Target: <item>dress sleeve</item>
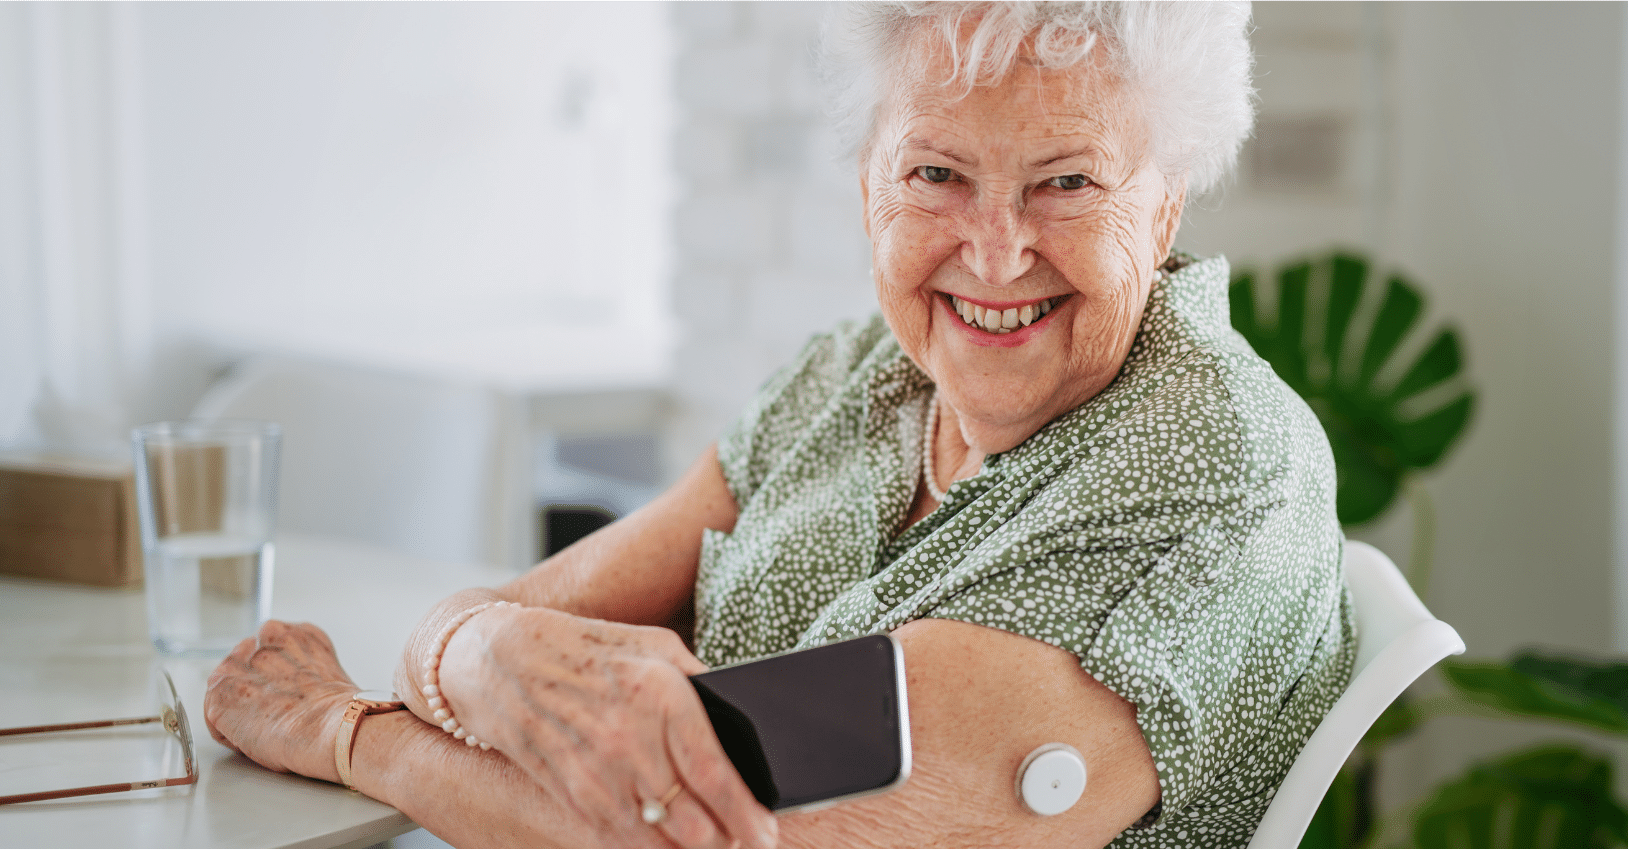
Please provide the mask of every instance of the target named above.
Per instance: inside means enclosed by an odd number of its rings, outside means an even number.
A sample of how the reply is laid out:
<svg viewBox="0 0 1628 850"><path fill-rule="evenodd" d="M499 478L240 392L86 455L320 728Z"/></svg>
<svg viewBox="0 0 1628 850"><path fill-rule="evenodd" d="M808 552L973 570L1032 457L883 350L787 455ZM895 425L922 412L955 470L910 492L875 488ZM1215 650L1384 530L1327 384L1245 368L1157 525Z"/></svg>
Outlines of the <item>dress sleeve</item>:
<svg viewBox="0 0 1628 850"><path fill-rule="evenodd" d="M769 475L788 457L805 435L811 422L838 397L840 390L854 378L861 364L892 338L879 314L864 322L844 322L833 331L813 336L796 357L771 377L717 440L718 461L738 508L744 509Z"/></svg>

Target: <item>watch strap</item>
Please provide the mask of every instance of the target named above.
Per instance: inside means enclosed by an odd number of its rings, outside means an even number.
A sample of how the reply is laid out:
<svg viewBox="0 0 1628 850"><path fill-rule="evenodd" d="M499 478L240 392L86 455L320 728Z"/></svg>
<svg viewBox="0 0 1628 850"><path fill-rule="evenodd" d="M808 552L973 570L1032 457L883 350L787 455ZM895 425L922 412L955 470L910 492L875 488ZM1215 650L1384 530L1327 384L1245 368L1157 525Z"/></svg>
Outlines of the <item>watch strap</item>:
<svg viewBox="0 0 1628 850"><path fill-rule="evenodd" d="M358 791L353 782L352 767L352 755L358 727L362 718L371 714L385 713L404 709L406 705L398 700L381 700L366 698L359 693L347 706L342 716L340 726L335 739L335 763L341 784L351 791Z"/></svg>

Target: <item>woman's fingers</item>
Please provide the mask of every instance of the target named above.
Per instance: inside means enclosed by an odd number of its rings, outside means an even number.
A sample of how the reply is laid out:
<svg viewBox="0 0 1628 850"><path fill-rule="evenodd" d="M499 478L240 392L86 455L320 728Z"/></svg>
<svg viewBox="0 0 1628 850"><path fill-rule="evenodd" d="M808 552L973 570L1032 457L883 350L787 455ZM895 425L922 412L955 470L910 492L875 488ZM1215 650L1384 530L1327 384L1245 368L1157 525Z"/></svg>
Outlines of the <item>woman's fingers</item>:
<svg viewBox="0 0 1628 850"><path fill-rule="evenodd" d="M204 708L206 723L213 739L271 769L327 778L332 774L332 729L337 727L339 710L355 688L343 671L324 632L312 625L267 621L255 637L241 641L209 676Z"/></svg>
<svg viewBox="0 0 1628 850"><path fill-rule="evenodd" d="M730 846L732 842L705 807L699 802L689 790L680 784L678 793L666 804L667 818L657 825L663 834L677 846L690 848L718 848Z"/></svg>
<svg viewBox="0 0 1628 850"><path fill-rule="evenodd" d="M730 839L751 847L773 847L777 839L778 825L774 816L758 802L723 751L699 698L685 678L682 682L683 690L672 694L667 710L666 748L682 782L724 829Z"/></svg>
<svg viewBox="0 0 1628 850"><path fill-rule="evenodd" d="M670 629L659 627L638 627L645 646L687 676L706 672L709 668L693 655L678 634Z"/></svg>
<svg viewBox="0 0 1628 850"><path fill-rule="evenodd" d="M630 742L625 761L633 766L633 802L638 820L642 823L645 806L654 803L657 811L664 811L666 815L653 825L665 839L680 847L697 848L728 846L732 841L710 812L683 782L668 753L666 742L667 726L661 706L671 698L665 695L675 691L675 679L681 681L681 687L688 687L688 681L675 676L671 666L657 659L643 661L645 671L642 689L657 696L637 717L637 737Z"/></svg>
<svg viewBox="0 0 1628 850"><path fill-rule="evenodd" d="M624 656L603 661L599 669L611 675L625 697L607 702L556 699L567 694L588 698L596 691L582 686L544 688L554 699L528 699L531 723L514 726L516 753L505 752L545 788L567 802L583 820L623 845L672 844L685 847L726 847L732 840L706 807L680 781L667 751L664 705L673 701L672 695L690 687L687 680L659 657ZM665 805L666 817L653 825L643 818L646 804L662 802L677 786L677 791Z"/></svg>
<svg viewBox="0 0 1628 850"><path fill-rule="evenodd" d="M235 673L235 669L243 665L248 657L254 652L257 642L255 637L249 637L239 642L208 678L206 685L206 698L204 708L204 717L208 731L213 739L227 748L237 752L242 752L219 728L219 724L227 707L220 697L219 684Z"/></svg>
<svg viewBox="0 0 1628 850"><path fill-rule="evenodd" d="M671 686L661 748L671 761L683 785L663 829L674 842L689 848L736 845L772 846L778 833L775 819L756 800L722 750L704 710L687 676L704 672L709 668L693 655L674 631L661 628L640 629L644 644L673 669L683 677Z"/></svg>
<svg viewBox="0 0 1628 850"><path fill-rule="evenodd" d="M542 609L514 609L469 620L447 643L440 658L440 694L465 728L491 744L526 772L546 792L568 804L583 821L613 841L627 845L670 842L689 847L772 844L776 834L773 817L757 803L724 754L688 676L706 669L672 631L589 620ZM659 802L676 786L680 789L666 805L666 817L651 825L642 816L645 805Z"/></svg>

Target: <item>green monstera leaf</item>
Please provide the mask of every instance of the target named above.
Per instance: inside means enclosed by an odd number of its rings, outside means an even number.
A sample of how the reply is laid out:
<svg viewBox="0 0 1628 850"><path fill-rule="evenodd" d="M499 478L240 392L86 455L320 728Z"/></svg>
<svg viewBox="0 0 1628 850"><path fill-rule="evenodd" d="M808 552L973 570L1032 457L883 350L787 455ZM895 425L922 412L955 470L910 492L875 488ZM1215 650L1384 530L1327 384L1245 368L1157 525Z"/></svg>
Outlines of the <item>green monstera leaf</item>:
<svg viewBox="0 0 1628 850"><path fill-rule="evenodd" d="M1530 650L1516 654L1508 664L1444 662L1442 668L1445 678L1466 698L1502 711L1576 723L1618 734L1628 734L1628 663L1590 660L1572 656L1542 653Z"/></svg>
<svg viewBox="0 0 1628 850"><path fill-rule="evenodd" d="M1474 766L1467 774L1440 787L1422 809L1414 823L1413 846L1497 848L1514 847L1628 847L1628 814L1612 795L1612 766L1606 759L1565 745L1551 745L1516 753Z"/></svg>
<svg viewBox="0 0 1628 850"><path fill-rule="evenodd" d="M1463 382L1461 353L1457 334L1450 328L1441 329L1410 364L1391 364L1425 307L1420 290L1398 275L1387 279L1376 310L1357 322L1369 276L1368 262L1352 254L1336 253L1320 259L1289 265L1278 272L1274 316L1262 316L1265 280L1246 270L1236 275L1230 289L1232 324L1286 383L1308 402L1328 433L1337 468L1337 511L1342 524L1356 525L1372 520L1393 503L1406 473L1435 465L1465 429L1473 409L1475 395ZM1414 410L1424 400L1430 410Z"/></svg>

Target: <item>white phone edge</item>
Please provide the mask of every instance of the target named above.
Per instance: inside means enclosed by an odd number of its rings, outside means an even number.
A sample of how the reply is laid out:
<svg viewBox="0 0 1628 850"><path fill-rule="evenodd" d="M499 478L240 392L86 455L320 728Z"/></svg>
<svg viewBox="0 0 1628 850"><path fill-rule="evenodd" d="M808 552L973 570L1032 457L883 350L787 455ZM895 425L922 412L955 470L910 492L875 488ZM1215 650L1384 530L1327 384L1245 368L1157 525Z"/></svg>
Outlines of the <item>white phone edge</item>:
<svg viewBox="0 0 1628 850"><path fill-rule="evenodd" d="M849 800L888 792L897 789L908 781L912 768L912 747L903 650L900 642L889 633L879 635L888 640L893 655L899 724L900 766L898 777L887 785L800 805L774 810L776 816L803 812L818 811Z"/></svg>

